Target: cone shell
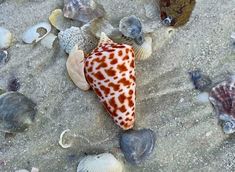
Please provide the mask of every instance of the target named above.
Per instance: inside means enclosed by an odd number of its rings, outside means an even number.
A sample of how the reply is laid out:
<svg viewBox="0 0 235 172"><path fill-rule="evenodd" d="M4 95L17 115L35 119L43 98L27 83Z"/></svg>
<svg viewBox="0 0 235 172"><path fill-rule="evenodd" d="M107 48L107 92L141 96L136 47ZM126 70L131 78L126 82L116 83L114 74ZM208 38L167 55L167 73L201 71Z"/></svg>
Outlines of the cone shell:
<svg viewBox="0 0 235 172"><path fill-rule="evenodd" d="M90 55L86 57L85 62L85 75L88 82L96 93L100 100L103 104L116 124L125 130L132 128L134 124L135 118L135 90L136 86L135 79L135 64L134 53L133 49L130 45L122 44L115 43L103 34L101 34L101 40L99 45Z"/></svg>

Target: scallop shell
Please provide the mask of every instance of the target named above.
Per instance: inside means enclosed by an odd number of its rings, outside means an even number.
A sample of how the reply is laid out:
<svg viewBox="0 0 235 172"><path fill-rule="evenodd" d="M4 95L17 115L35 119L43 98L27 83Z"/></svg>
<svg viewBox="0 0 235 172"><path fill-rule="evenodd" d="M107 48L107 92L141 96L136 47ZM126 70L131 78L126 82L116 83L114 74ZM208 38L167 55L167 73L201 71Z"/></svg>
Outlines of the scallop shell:
<svg viewBox="0 0 235 172"><path fill-rule="evenodd" d="M145 40L142 45L139 45L135 43L136 42L131 39L123 36L119 37L121 36L117 37L115 37L114 40L120 43L124 43L132 46L134 50L135 56L136 59L139 60L145 60L149 58L152 54L152 38L150 36L146 36L145 39Z"/></svg>
<svg viewBox="0 0 235 172"><path fill-rule="evenodd" d="M230 134L235 132L235 80L232 78L230 78L214 86L209 94L209 99L213 106L216 112L216 114L218 118L222 123L224 132L227 134Z"/></svg>
<svg viewBox="0 0 235 172"><path fill-rule="evenodd" d="M159 10L158 12L157 8L154 3L146 3L148 4L144 4L145 13L146 17L150 18L151 19L157 18L159 13Z"/></svg>
<svg viewBox="0 0 235 172"><path fill-rule="evenodd" d="M36 104L31 101L33 100L31 100L22 94L18 92L6 92L8 93L1 94L0 97L0 118L1 126L1 130L8 132L21 132L25 130L27 128L33 123L36 113Z"/></svg>
<svg viewBox="0 0 235 172"><path fill-rule="evenodd" d="M135 40L136 44L140 45L143 44L144 40L144 34L142 30L142 25L140 21L136 16L132 15L127 17L122 18L119 24L119 29L121 33L125 36L129 38L131 38Z"/></svg>
<svg viewBox="0 0 235 172"><path fill-rule="evenodd" d="M38 42L39 41L48 35L51 30L51 26L50 24L46 22L41 22L43 23L39 23L31 27L30 27L23 33L22 38L24 42L29 44Z"/></svg>
<svg viewBox="0 0 235 172"><path fill-rule="evenodd" d="M152 130L148 129L144 129L140 130L131 130L126 132L121 135L120 142L120 146L123 153L127 161L134 165L139 164L145 160L153 151L155 146L155 143L156 139L155 134Z"/></svg>
<svg viewBox="0 0 235 172"><path fill-rule="evenodd" d="M104 154L95 155L91 155L87 156L80 161L77 168L77 172L123 172L123 167L122 165L112 154L108 153L102 153Z"/></svg>
<svg viewBox="0 0 235 172"><path fill-rule="evenodd" d="M82 50L79 50L77 45L76 44L70 53L66 63L67 70L70 77L76 86L83 90L89 90L90 86L87 82L85 77L84 70L84 54Z"/></svg>
<svg viewBox="0 0 235 172"><path fill-rule="evenodd" d="M64 10L64 16L67 18L73 19L84 23L87 23L92 20L96 18L98 18L104 16L105 12L105 11L102 5L99 4L92 0L64 0L64 7L63 12Z"/></svg>
<svg viewBox="0 0 235 172"><path fill-rule="evenodd" d="M83 50L85 53L89 53L94 49L98 42L98 41L95 37L89 30L88 26L86 25L84 25L84 26L80 28L76 27L72 27L63 31L61 31L58 35L60 46L67 52L65 53L69 53L76 44L78 45L79 49Z"/></svg>
<svg viewBox="0 0 235 172"><path fill-rule="evenodd" d="M10 47L12 40L13 37L11 32L8 30L2 27L0 27L0 49L6 49Z"/></svg>

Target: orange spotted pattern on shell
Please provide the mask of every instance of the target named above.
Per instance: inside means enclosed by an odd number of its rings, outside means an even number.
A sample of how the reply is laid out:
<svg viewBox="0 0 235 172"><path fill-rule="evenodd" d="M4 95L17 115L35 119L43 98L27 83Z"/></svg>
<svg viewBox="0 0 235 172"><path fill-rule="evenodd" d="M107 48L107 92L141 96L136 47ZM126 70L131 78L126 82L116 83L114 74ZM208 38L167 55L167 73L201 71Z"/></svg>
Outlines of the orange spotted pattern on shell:
<svg viewBox="0 0 235 172"><path fill-rule="evenodd" d="M135 65L134 52L132 47L128 45L124 44L119 44L112 42L110 39L108 42L102 43L95 49L93 50L91 54L86 57L85 62L85 75L88 82L99 98L113 119L116 124L125 130L132 128L134 124L135 118L135 90L136 86L135 77L135 73L134 69Z"/></svg>

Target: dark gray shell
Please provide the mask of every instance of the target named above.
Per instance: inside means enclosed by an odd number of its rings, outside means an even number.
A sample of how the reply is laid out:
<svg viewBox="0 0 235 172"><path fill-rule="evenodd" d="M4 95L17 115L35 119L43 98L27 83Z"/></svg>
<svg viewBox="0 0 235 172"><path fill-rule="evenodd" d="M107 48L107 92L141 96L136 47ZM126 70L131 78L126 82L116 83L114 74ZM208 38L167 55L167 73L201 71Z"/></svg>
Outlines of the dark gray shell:
<svg viewBox="0 0 235 172"><path fill-rule="evenodd" d="M120 140L120 146L123 153L127 161L131 163L132 164L137 165L141 163L143 161L152 153L155 146L155 143L156 139L155 134L152 130L148 129L143 129L141 130L130 130L122 134Z"/></svg>
<svg viewBox="0 0 235 172"><path fill-rule="evenodd" d="M211 89L212 83L211 79L207 76L201 73L203 72L199 69L196 69L189 72L189 73L191 81L192 81L195 88L196 89L202 92L207 91L209 91Z"/></svg>
<svg viewBox="0 0 235 172"><path fill-rule="evenodd" d="M18 92L8 92L1 95L0 96L0 128L2 131L11 132L21 132L25 130L29 125L33 123L36 113L36 104L33 102L28 98L22 94Z"/></svg>
<svg viewBox="0 0 235 172"><path fill-rule="evenodd" d="M134 40L138 45L142 45L144 41L144 34L142 30L142 25L140 21L136 16L132 15L132 16L122 18L119 24L119 31L125 36L134 39Z"/></svg>

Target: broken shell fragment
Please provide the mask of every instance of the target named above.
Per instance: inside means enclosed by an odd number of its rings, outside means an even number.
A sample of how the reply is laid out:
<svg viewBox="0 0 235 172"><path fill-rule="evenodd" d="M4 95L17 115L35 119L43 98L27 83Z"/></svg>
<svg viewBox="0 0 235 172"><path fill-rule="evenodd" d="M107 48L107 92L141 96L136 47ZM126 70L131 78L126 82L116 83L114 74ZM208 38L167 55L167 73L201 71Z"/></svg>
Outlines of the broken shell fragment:
<svg viewBox="0 0 235 172"><path fill-rule="evenodd" d="M139 45L143 44L144 40L144 34L142 30L142 25L140 21L136 16L132 15L132 16L125 17L122 19L121 20L119 24L119 29L122 34L127 37L134 39L137 44Z"/></svg>
<svg viewBox="0 0 235 172"><path fill-rule="evenodd" d="M36 112L36 104L31 100L22 94L18 92L8 92L1 95L0 96L0 128L2 131L9 132L22 132L32 124L35 118Z"/></svg>
<svg viewBox="0 0 235 172"><path fill-rule="evenodd" d="M49 20L52 26L54 26L57 30L61 31L59 30L64 30L69 27L70 27L72 23L71 24L71 20L67 19L63 16L63 11L60 9L54 9L56 10L52 11L51 15L49 16Z"/></svg>
<svg viewBox="0 0 235 172"><path fill-rule="evenodd" d="M22 38L24 42L29 44L38 42L39 41L45 37L51 30L51 25L49 23L43 22L41 23L39 23L33 26L28 28L23 34Z"/></svg>
<svg viewBox="0 0 235 172"><path fill-rule="evenodd" d="M13 37L11 32L8 30L2 27L0 27L0 49L6 49L10 47L12 41L12 37Z"/></svg>
<svg viewBox="0 0 235 172"><path fill-rule="evenodd" d="M120 140L120 146L123 153L127 161L135 165L139 164L142 162L152 153L155 146L155 141L156 139L155 134L152 130L148 129L143 129L141 130L130 130L122 134Z"/></svg>
<svg viewBox="0 0 235 172"><path fill-rule="evenodd" d="M67 129L63 131L60 136L59 143L60 146L65 149L71 147L72 145L72 143L64 143L64 137L65 133L70 132L70 131L71 130Z"/></svg>
<svg viewBox="0 0 235 172"><path fill-rule="evenodd" d="M77 45L76 44L70 53L66 63L67 70L70 77L76 86L83 90L88 90L90 87L91 86L87 83L84 72L84 54L82 50L79 50Z"/></svg>
<svg viewBox="0 0 235 172"><path fill-rule="evenodd" d="M6 50L0 50L0 65L6 64L9 60L8 53Z"/></svg>
<svg viewBox="0 0 235 172"><path fill-rule="evenodd" d="M123 167L121 163L110 153L102 153L104 154L94 155L89 155L82 159L79 163L77 168L77 172L123 172Z"/></svg>
<svg viewBox="0 0 235 172"><path fill-rule="evenodd" d="M92 20L96 18L98 18L104 16L105 12L103 6L99 4L92 0L64 0L64 7L63 11L64 13L64 17L72 19L85 23L87 23Z"/></svg>
<svg viewBox="0 0 235 172"><path fill-rule="evenodd" d="M84 26L80 28L76 27L72 27L63 31L59 32L58 36L59 40L59 43L62 49L64 49L66 53L69 53L76 44L78 45L79 49L83 50L84 52L88 54L89 53L94 49L97 44L98 41L92 33L91 33L86 25L84 25Z"/></svg>
<svg viewBox="0 0 235 172"><path fill-rule="evenodd" d="M45 47L49 49L53 48L54 43L57 37L57 36L51 33L50 33L43 39L42 39L40 43Z"/></svg>

